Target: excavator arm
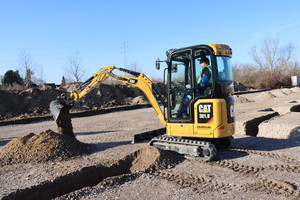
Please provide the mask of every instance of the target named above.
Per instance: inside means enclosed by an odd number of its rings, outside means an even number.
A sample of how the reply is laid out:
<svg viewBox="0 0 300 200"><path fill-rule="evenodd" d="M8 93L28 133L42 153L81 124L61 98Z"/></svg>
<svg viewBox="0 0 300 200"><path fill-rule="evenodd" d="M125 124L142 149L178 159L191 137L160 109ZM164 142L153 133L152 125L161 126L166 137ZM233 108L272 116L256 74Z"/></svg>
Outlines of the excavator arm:
<svg viewBox="0 0 300 200"><path fill-rule="evenodd" d="M74 103L80 100L80 99L91 91L103 82L108 78L109 78L109 74L116 68L113 66L110 66L102 68L91 77L79 86L75 89L77 90L71 92L70 95L70 100L71 98L74 102Z"/></svg>
<svg viewBox="0 0 300 200"><path fill-rule="evenodd" d="M114 66L109 66L102 68L86 81L79 86L73 91L71 92L69 97L67 99L64 94L56 100L50 103L50 109L56 121L56 123L61 114L61 111L66 107L70 108L78 101L84 96L90 92L108 78L111 78L124 83L138 87L146 96L154 109L160 120L163 125L167 127L167 123L164 115L156 99L158 99L164 105L164 101L160 93L156 88L148 77L142 73L137 72L122 68L117 68ZM135 77L131 77L115 74L111 72L116 69L125 72Z"/></svg>

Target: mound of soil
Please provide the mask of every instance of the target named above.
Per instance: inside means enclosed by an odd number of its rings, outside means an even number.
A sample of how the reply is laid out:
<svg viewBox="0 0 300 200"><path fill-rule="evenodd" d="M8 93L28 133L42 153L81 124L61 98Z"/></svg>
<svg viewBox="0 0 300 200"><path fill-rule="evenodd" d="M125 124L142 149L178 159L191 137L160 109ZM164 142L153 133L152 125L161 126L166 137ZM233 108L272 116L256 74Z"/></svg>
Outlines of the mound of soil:
<svg viewBox="0 0 300 200"><path fill-rule="evenodd" d="M73 137L58 134L49 129L38 134L31 133L22 137L14 139L8 143L1 149L0 154L0 158L5 164L17 163L40 162L47 161L60 160L64 160L76 156L87 154L91 152L91 149L89 145L82 143Z"/></svg>
<svg viewBox="0 0 300 200"><path fill-rule="evenodd" d="M267 100L268 99L275 98L277 97L270 92L262 92L260 93L257 95L256 94L255 100Z"/></svg>
<svg viewBox="0 0 300 200"><path fill-rule="evenodd" d="M238 82L234 82L234 90L237 91L246 91L250 88L248 88L242 84Z"/></svg>
<svg viewBox="0 0 300 200"><path fill-rule="evenodd" d="M8 120L14 118L22 119L52 114L49 111L49 106L50 102L62 94L67 94L67 97L70 92L74 91L77 85L71 84L65 87L57 88L48 87L40 88L30 88L26 90L0 90L0 120ZM77 101L71 112L95 110L99 110L103 108L107 108L126 105L149 104L149 103L143 92L138 88L134 86L121 84L102 84ZM164 94L164 88L163 84L157 83L156 86L160 91L161 94Z"/></svg>
<svg viewBox="0 0 300 200"><path fill-rule="evenodd" d="M120 162L124 161L126 163L130 164L130 165L129 169L131 173L153 169L164 167L165 168L169 168L176 164L178 161L178 155L172 152L162 150L155 147L149 146L144 148L143 148L127 156L118 162Z"/></svg>
<svg viewBox="0 0 300 200"><path fill-rule="evenodd" d="M238 96L234 96L237 97L235 99L235 103L243 103L254 102L245 97L237 95Z"/></svg>
<svg viewBox="0 0 300 200"><path fill-rule="evenodd" d="M3 120L15 117L25 118L29 118L35 116L39 116L44 115L49 113L49 105L50 101L55 100L57 96L58 96L66 91L63 90L45 87L40 89L36 88L32 88L25 90L16 91L12 90L8 91L4 90L0 90L0 120Z"/></svg>

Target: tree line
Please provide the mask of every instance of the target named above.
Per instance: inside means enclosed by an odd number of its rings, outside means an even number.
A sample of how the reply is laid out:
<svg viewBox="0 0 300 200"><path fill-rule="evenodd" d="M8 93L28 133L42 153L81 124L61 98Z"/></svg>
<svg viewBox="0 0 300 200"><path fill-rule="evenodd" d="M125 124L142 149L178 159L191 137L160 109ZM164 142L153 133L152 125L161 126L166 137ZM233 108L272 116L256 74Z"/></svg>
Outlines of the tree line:
<svg viewBox="0 0 300 200"><path fill-rule="evenodd" d="M259 47L254 46L249 51L249 55L253 62L251 63L238 63L232 65L234 81L242 84L249 88L264 89L273 89L291 85L291 76L300 76L300 67L299 63L296 59L295 48L291 43L283 47L280 47L279 39L265 39ZM19 70L14 71L12 70L8 70L1 79L2 85L10 85L14 84L23 85L27 87L33 86L34 84L41 85L45 83L43 79L43 72L39 73L39 76L35 76L38 66L34 63L31 55L24 52L20 54L20 67L23 72L23 76L20 75ZM77 56L71 56L68 60L65 70L68 78L62 77L61 85L65 85L68 82L74 82L79 83L82 79L85 73L85 70L80 58ZM137 63L130 68L137 67Z"/></svg>
<svg viewBox="0 0 300 200"><path fill-rule="evenodd" d="M265 39L259 48L255 47L250 48L249 55L254 62L250 64L233 64L233 75L235 81L244 85L250 88L261 89L271 89L280 88L286 86L291 86L291 76L300 76L300 66L298 61L296 60L295 49L294 45L290 43L285 46L280 47L280 43L279 39Z"/></svg>
<svg viewBox="0 0 300 200"><path fill-rule="evenodd" d="M19 56L19 66L20 70L12 70L8 70L1 79L2 85L9 86L16 85L20 85L24 86L28 88L34 86L46 84L45 83L43 71L43 68L34 63L33 58L30 54L25 52L21 52ZM67 74L68 80L63 75L61 85L65 85L67 81L68 82L75 82L77 83L81 81L85 72L84 67L78 55L69 57L68 61L65 68L65 73ZM38 68L40 68L40 72L36 72ZM23 71L22 76L19 71Z"/></svg>

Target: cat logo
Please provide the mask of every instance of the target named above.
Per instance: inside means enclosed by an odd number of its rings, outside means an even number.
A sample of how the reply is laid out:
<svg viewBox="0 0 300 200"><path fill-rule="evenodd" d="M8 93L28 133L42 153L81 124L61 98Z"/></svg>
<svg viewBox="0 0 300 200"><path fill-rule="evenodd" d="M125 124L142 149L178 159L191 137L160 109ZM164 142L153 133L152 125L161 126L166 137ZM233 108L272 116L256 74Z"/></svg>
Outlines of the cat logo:
<svg viewBox="0 0 300 200"><path fill-rule="evenodd" d="M213 104L211 103L200 103L198 106L198 123L211 123L213 120Z"/></svg>
<svg viewBox="0 0 300 200"><path fill-rule="evenodd" d="M136 84L137 82L137 80L133 79L129 79L129 81L128 82L132 84Z"/></svg>

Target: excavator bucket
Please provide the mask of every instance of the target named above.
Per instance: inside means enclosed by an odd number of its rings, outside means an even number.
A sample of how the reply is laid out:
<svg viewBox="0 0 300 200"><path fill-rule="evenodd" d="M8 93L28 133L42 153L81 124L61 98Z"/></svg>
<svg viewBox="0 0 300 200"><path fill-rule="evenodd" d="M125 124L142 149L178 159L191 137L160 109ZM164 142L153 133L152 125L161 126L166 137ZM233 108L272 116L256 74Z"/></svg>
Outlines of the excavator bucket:
<svg viewBox="0 0 300 200"><path fill-rule="evenodd" d="M66 112L66 107L69 107L66 104L59 100L53 100L55 101L51 101L50 104L50 110L52 114L54 119L55 119L56 122L57 120L60 116L61 112Z"/></svg>
<svg viewBox="0 0 300 200"><path fill-rule="evenodd" d="M66 102L62 99L56 99L58 100L51 101L50 104L50 110L53 115L54 118L58 127L59 133L63 135L68 135L74 137L75 137L74 132L73 134L73 129L71 121L71 118L69 113L70 107L67 102Z"/></svg>

